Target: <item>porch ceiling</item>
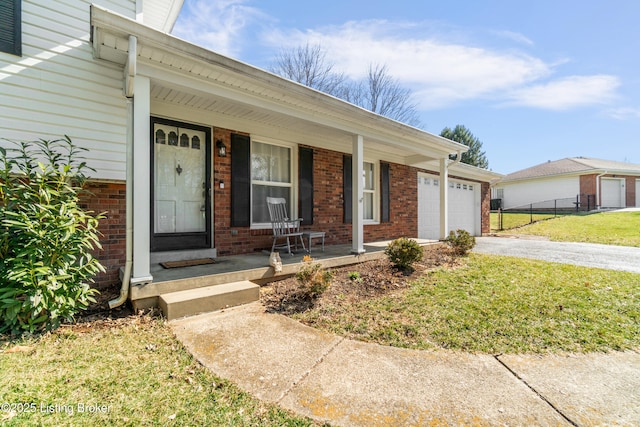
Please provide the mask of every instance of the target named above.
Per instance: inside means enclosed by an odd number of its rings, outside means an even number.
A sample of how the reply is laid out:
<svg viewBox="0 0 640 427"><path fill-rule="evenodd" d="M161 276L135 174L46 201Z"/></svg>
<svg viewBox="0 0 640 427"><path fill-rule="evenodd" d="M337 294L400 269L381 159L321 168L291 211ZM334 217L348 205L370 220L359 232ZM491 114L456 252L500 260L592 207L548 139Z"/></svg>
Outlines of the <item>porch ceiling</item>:
<svg viewBox="0 0 640 427"><path fill-rule="evenodd" d="M152 80L151 92L153 111L159 113L176 111L176 106L192 112L201 113L201 115L190 115L191 121L204 122L196 117L208 117L207 123L215 126L249 133L253 135L324 148L347 153L352 151L352 133L287 114L277 112L267 108L246 104L232 100L181 88L174 88L167 86L167 82ZM390 161L403 164L415 164L416 152L396 147L384 140L368 136L365 140L366 152L381 156ZM420 160L427 161L440 158L442 153L426 149L421 152Z"/></svg>
<svg viewBox="0 0 640 427"><path fill-rule="evenodd" d="M364 136L365 151L376 152L391 161L419 166L424 163L446 157L450 154L467 151L468 147L370 112L346 102L267 72L196 46L117 14L93 5L91 9L92 41L95 57L125 66L128 54L130 34L137 38L137 74L149 77L152 83L151 92L152 101L160 110L171 111L169 107L204 113L213 118L212 124L237 130L345 152L351 152L353 134Z"/></svg>

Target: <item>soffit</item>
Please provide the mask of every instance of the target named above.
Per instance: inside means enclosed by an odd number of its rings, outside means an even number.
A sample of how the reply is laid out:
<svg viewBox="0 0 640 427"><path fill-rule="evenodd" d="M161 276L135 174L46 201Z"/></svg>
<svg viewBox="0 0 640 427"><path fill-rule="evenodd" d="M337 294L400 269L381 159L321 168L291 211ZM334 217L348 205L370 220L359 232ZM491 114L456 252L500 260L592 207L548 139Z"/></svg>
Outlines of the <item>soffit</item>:
<svg viewBox="0 0 640 427"><path fill-rule="evenodd" d="M183 0L143 0L143 20L144 24L163 32L171 32L179 14L183 4Z"/></svg>

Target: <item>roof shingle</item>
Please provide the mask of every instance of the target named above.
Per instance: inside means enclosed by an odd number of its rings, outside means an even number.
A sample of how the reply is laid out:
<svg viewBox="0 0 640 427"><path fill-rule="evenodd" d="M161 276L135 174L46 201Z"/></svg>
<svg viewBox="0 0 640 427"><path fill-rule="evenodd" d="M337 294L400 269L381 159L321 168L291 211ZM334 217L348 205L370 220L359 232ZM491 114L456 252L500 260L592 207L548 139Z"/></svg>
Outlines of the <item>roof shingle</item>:
<svg viewBox="0 0 640 427"><path fill-rule="evenodd" d="M625 173L640 174L640 165L636 164L606 160L581 157L573 157L554 161L550 161L506 175L501 181L508 181L529 179L559 175L574 174L584 174L580 172L605 172L619 174Z"/></svg>

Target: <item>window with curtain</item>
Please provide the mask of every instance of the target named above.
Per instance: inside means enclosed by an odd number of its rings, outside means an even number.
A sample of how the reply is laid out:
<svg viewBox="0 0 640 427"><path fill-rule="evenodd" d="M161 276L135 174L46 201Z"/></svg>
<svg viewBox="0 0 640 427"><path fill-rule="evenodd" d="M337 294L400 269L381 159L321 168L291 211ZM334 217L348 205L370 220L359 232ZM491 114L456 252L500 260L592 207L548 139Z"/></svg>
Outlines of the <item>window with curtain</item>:
<svg viewBox="0 0 640 427"><path fill-rule="evenodd" d="M258 142L252 142L251 161L252 201L252 224L270 223L266 200L267 197L283 197L287 202L287 207L291 216L292 161L291 160L291 148Z"/></svg>
<svg viewBox="0 0 640 427"><path fill-rule="evenodd" d="M374 204L376 187L375 182L374 163L364 162L363 167L363 177L364 183L363 187L364 203L364 220L374 220L375 215Z"/></svg>

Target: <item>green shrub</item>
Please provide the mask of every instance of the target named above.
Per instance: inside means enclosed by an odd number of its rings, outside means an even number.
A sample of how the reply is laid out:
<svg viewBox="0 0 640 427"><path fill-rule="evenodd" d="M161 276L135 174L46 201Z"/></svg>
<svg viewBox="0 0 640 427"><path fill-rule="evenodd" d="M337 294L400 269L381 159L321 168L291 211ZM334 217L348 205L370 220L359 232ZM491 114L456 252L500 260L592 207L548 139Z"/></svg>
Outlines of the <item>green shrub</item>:
<svg viewBox="0 0 640 427"><path fill-rule="evenodd" d="M351 281L357 282L359 283L363 281L363 280L360 273L357 271L353 271L348 273L348 276Z"/></svg>
<svg viewBox="0 0 640 427"><path fill-rule="evenodd" d="M87 308L97 291L89 286L95 274L105 270L90 252L100 247L97 226L102 216L83 210L79 201L86 178L83 172L88 166L77 157L81 150L66 137L62 139L14 143L13 148L0 148L0 333L22 334L54 329L63 321L71 321L77 312Z"/></svg>
<svg viewBox="0 0 640 427"><path fill-rule="evenodd" d="M457 255L463 256L467 255L470 250L475 246L476 242L475 237L465 230L459 229L454 232L452 230L446 240L451 247Z"/></svg>
<svg viewBox="0 0 640 427"><path fill-rule="evenodd" d="M312 298L314 298L322 294L330 286L333 275L331 271L322 269L321 263L314 263L312 258L308 256L305 256L300 268L296 274L296 278L301 285L300 292L305 296Z"/></svg>
<svg viewBox="0 0 640 427"><path fill-rule="evenodd" d="M423 249L415 240L402 237L389 243L385 249L385 253L389 258L389 259L397 268L404 269L410 269L413 263L420 261L423 257Z"/></svg>

